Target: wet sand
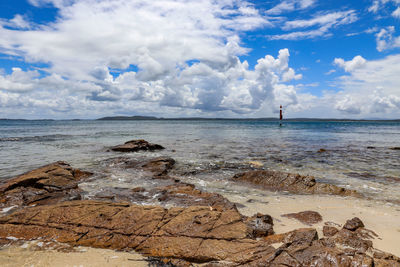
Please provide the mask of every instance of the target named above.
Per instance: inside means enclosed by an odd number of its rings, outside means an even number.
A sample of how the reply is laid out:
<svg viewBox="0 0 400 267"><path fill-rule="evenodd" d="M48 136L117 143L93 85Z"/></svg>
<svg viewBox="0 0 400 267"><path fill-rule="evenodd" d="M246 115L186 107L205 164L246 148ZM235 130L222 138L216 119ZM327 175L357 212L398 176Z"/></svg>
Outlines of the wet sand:
<svg viewBox="0 0 400 267"><path fill-rule="evenodd" d="M106 249L99 249L83 247L79 248L77 252L62 252L51 250L42 250L38 251L32 248L32 246L25 244L21 246L12 246L4 248L0 250L0 266L5 267L21 267L23 266L46 267L114 267L134 266L141 267L149 266L142 255L136 253L118 252Z"/></svg>

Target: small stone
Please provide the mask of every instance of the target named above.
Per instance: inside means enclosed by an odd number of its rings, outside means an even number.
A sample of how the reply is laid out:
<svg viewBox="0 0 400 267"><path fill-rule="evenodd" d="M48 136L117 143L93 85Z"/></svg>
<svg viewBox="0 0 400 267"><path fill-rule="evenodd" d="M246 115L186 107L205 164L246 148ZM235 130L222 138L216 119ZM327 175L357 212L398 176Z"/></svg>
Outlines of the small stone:
<svg viewBox="0 0 400 267"><path fill-rule="evenodd" d="M352 231L354 231L361 227L364 227L364 225L362 221L357 217L352 218L354 219L349 220L348 219L343 227L343 228Z"/></svg>
<svg viewBox="0 0 400 267"><path fill-rule="evenodd" d="M330 226L323 226L323 235L329 237L333 236L339 231L336 227Z"/></svg>
<svg viewBox="0 0 400 267"><path fill-rule="evenodd" d="M292 218L297 220L303 223L303 224L310 225L318 223L322 221L322 217L318 212L312 211L302 211L304 212L285 214L280 216L290 218Z"/></svg>

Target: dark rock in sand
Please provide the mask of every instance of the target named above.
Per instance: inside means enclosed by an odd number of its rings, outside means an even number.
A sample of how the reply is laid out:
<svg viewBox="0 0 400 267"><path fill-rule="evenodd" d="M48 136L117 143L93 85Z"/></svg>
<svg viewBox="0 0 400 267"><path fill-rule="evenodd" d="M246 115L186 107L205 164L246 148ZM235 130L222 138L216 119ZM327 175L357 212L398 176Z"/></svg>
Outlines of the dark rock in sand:
<svg viewBox="0 0 400 267"><path fill-rule="evenodd" d="M257 171L252 171L236 174L233 178L234 181L247 182L265 189L275 191L288 191L293 193L308 194L330 194L344 196L361 196L354 190L350 190L334 185L316 182L315 178L311 176L303 176L298 174L294 174L274 171L261 170Z"/></svg>
<svg viewBox="0 0 400 267"><path fill-rule="evenodd" d="M115 146L111 148L111 150L121 152L135 152L144 150L144 151L148 150L150 151L164 149L164 147L160 145L150 143L142 139L138 140L132 140L125 143L124 144Z"/></svg>
<svg viewBox="0 0 400 267"><path fill-rule="evenodd" d="M318 212L312 211L302 211L304 212L293 213L281 215L283 217L292 218L297 220L303 223L303 224L310 225L318 223L322 221L322 217Z"/></svg>
<svg viewBox="0 0 400 267"><path fill-rule="evenodd" d="M250 235L254 238L261 237L263 237L274 234L273 225L273 220L271 216L269 215L264 215L260 213L258 213L253 216L246 219L246 222L251 230L251 231Z"/></svg>
<svg viewBox="0 0 400 267"><path fill-rule="evenodd" d="M81 179L86 178L92 175L92 173L82 171L77 169L73 169L69 164L60 161L39 168L8 180L0 186L0 203L4 206L10 206L15 205L19 206L37 204L51 204L63 201L79 199L81 198L81 190L77 187Z"/></svg>
<svg viewBox="0 0 400 267"><path fill-rule="evenodd" d="M389 148L392 150L400 150L400 147L391 147L393 148Z"/></svg>
<svg viewBox="0 0 400 267"><path fill-rule="evenodd" d="M327 237L329 237L333 236L339 231L336 227L330 226L323 226L323 235Z"/></svg>
<svg viewBox="0 0 400 267"><path fill-rule="evenodd" d="M364 225L362 221L357 217L354 217L353 219L346 221L345 226L344 224L343 228L351 231L354 231L361 227L364 227Z"/></svg>

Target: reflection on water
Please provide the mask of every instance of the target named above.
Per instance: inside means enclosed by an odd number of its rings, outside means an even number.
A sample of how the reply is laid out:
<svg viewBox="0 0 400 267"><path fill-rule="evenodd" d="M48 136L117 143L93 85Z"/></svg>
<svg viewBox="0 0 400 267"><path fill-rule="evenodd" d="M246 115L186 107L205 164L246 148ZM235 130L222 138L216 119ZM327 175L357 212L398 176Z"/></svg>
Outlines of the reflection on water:
<svg viewBox="0 0 400 267"><path fill-rule="evenodd" d="M400 123L388 122L288 122L281 128L275 122L247 121L0 121L0 179L13 176L53 161L63 160L71 163L74 167L88 169L99 173L98 179L87 184L87 189L94 190L107 186L136 187L140 180L140 174L133 175L130 171L106 167L103 161L121 154L107 151L107 147L122 143L128 140L141 138L166 146L166 150L158 152L130 153L129 157L143 157L170 156L178 161L173 174L211 190L220 186L227 188L232 184L226 180L236 172L251 169L249 162L255 162L267 169L314 175L319 180L355 189L375 199L385 199L395 203L400 201L400 150L390 149L400 146Z"/></svg>

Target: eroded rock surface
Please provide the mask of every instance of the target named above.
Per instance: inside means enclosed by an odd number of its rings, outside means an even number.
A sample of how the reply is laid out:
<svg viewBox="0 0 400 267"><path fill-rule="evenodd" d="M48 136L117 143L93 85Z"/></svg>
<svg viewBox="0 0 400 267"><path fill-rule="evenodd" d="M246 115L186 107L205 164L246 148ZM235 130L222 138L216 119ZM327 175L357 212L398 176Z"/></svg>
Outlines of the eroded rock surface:
<svg viewBox="0 0 400 267"><path fill-rule="evenodd" d="M15 205L20 206L36 204L49 204L69 200L80 199L80 195L81 191L78 187L78 183L84 178L89 177L91 173L72 168L69 164L59 161L39 168L8 180L0 186L0 202L2 206L11 206Z"/></svg>
<svg viewBox="0 0 400 267"><path fill-rule="evenodd" d="M138 140L133 140L125 142L124 144L115 146L111 148L111 150L121 152L135 152L139 151L148 150L150 151L164 149L164 147L160 145L150 143L142 139Z"/></svg>
<svg viewBox="0 0 400 267"><path fill-rule="evenodd" d="M176 207L168 209L155 206L142 206L125 203L116 203L81 200L51 205L29 207L0 218L0 240L11 236L25 240L41 238L42 241L53 240L75 246L86 246L126 250L135 250L147 256L155 257L184 266L190 263L209 263L208 266L369 266L400 266L400 259L396 256L373 249L371 240L364 239L363 226L353 231L344 228L331 237L319 239L317 231L312 228L299 229L283 234L255 238L252 226L247 223L248 219L233 209L221 210L195 206L184 208ZM261 218L264 224L269 219L263 215L256 215L255 218ZM276 249L269 244L283 243Z"/></svg>
<svg viewBox="0 0 400 267"><path fill-rule="evenodd" d="M234 181L239 181L253 184L268 190L277 191L288 191L293 193L308 194L329 194L345 196L360 196L356 191L343 188L334 185L316 182L315 178L311 176L303 176L298 174L294 174L274 171L262 170L257 171L252 171L236 174L233 178Z"/></svg>
<svg viewBox="0 0 400 267"><path fill-rule="evenodd" d="M119 203L111 203L91 201L74 201L51 205L30 207L7 216L0 218L0 238L11 236L25 240L39 238L77 245L126 250L133 249L150 256L183 259L193 262L206 262L216 260L223 260L240 263L257 259L267 252L272 254L275 250L268 245L250 238L251 228L243 221L243 217L235 210L225 210L221 211L204 207L172 208L168 209L152 206L142 206Z"/></svg>
<svg viewBox="0 0 400 267"><path fill-rule="evenodd" d="M283 217L292 218L297 220L307 225L312 225L318 223L322 221L322 217L318 212L312 211L302 211L304 212L292 213L281 215Z"/></svg>

